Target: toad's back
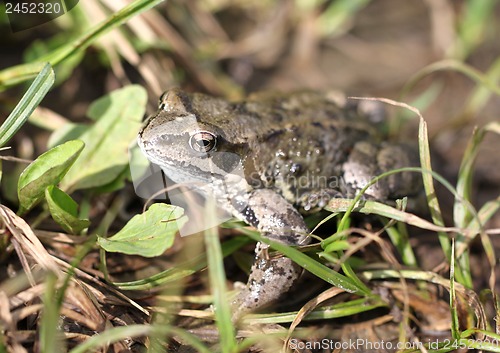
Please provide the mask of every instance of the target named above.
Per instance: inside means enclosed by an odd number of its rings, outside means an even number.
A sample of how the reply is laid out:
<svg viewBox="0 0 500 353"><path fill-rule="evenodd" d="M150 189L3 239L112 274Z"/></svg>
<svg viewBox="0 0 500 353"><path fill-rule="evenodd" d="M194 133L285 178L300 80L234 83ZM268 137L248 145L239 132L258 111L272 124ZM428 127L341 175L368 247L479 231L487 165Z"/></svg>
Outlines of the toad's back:
<svg viewBox="0 0 500 353"><path fill-rule="evenodd" d="M381 141L375 125L370 119L379 115L377 110L372 114L366 113L364 104L353 103L345 104L345 99L334 99L332 95L312 92L255 95L244 101L235 103L201 94L188 94L179 90L172 90L162 95L158 111L148 119L138 136L138 143L142 151L152 163L158 164L171 179L179 183L197 183L201 192L211 192L217 198L218 206L258 229L262 235L278 242L295 245L303 245L309 243L308 232L301 213L323 207L333 197L352 197L376 176L388 170L415 165L415 154L405 145ZM271 302L288 290L299 276L300 270L288 257L270 259L265 252L265 247L257 247L257 257L247 287L234 302L236 313L253 309ZM418 187L417 174L400 173L384 179L366 190L365 196L385 201L401 196L413 194Z"/></svg>

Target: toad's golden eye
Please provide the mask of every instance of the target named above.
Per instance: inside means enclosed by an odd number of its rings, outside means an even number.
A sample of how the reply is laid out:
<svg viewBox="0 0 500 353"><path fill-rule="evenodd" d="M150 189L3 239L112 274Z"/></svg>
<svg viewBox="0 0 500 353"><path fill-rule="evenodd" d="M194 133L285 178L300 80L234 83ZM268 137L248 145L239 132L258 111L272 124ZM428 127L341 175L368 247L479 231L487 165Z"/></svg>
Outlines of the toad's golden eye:
<svg viewBox="0 0 500 353"><path fill-rule="evenodd" d="M206 153L211 151L215 148L217 140L216 135L210 132L206 131L198 131L190 136L189 143L191 148L195 151L199 153Z"/></svg>

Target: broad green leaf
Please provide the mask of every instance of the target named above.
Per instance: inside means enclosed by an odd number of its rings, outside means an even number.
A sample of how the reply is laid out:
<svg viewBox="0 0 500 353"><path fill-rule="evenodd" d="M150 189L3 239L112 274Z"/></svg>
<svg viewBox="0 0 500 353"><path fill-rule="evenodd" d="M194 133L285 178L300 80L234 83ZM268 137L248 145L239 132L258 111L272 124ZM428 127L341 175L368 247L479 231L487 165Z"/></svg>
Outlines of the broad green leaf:
<svg viewBox="0 0 500 353"><path fill-rule="evenodd" d="M153 257L161 255L165 250L172 246L176 232L186 223L187 219L182 208L166 204L157 203L152 205L147 211L139 215L134 216L120 231L113 236L109 238L98 237L98 244L104 249L109 252L116 252L147 257Z"/></svg>
<svg viewBox="0 0 500 353"><path fill-rule="evenodd" d="M45 189L45 195L48 206L53 219L65 230L70 233L77 234L90 225L90 221L87 219L80 219L78 216L78 205L68 194L53 185L51 185Z"/></svg>
<svg viewBox="0 0 500 353"><path fill-rule="evenodd" d="M113 92L95 101L89 109L88 116L97 122L80 136L87 146L73 169L68 173L61 188L69 190L99 187L115 181L128 165L128 148L130 141L134 140L141 125L147 99L145 90L137 85L132 85Z"/></svg>
<svg viewBox="0 0 500 353"><path fill-rule="evenodd" d="M47 143L48 147L51 148L67 141L76 139L80 139L83 134L90 129L91 126L87 124L78 124L69 122L56 130L52 133Z"/></svg>
<svg viewBox="0 0 500 353"><path fill-rule="evenodd" d="M0 147L4 146L22 126L27 120L34 110L40 103L54 83L54 73L51 66L49 64L45 64L30 87L11 113L0 127Z"/></svg>
<svg viewBox="0 0 500 353"><path fill-rule="evenodd" d="M72 140L51 149L41 155L26 168L19 177L18 186L18 195L20 206L19 215L30 209L39 201L44 197L45 190L48 186L58 184L68 171L80 154L85 146L83 142L79 140Z"/></svg>

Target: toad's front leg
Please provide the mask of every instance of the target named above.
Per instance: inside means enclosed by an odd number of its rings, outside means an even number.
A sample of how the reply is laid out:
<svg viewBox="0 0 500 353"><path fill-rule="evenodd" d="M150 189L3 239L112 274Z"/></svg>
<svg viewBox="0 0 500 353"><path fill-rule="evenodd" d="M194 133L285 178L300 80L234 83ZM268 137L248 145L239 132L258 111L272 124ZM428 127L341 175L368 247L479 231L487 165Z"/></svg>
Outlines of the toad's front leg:
<svg viewBox="0 0 500 353"><path fill-rule="evenodd" d="M290 289L300 276L302 269L291 260L285 257L273 258L268 258L267 245L259 243L256 248L256 258L250 274L246 288L240 293L233 303L233 317L237 318L242 314L262 307L276 301L279 297ZM280 195L270 189L259 189L252 192L245 207L241 210L240 215L250 224L258 229L262 235L274 241L289 245L305 245L309 243L308 230L300 213L287 201Z"/></svg>

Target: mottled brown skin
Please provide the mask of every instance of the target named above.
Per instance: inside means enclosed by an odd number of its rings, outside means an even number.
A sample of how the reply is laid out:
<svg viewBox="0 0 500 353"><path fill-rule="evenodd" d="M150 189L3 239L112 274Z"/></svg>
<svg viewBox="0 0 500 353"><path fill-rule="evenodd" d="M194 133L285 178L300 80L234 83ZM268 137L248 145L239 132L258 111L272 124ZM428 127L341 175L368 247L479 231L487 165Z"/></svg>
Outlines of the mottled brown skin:
<svg viewBox="0 0 500 353"><path fill-rule="evenodd" d="M386 171L416 164L415 154L408 146L383 142L370 113L365 113L363 103L349 102L337 95L312 92L301 92L289 94L257 94L241 102L231 102L201 94L189 94L176 89L165 93L160 100L159 110L147 120L138 137L139 146L150 161L159 165L172 180L181 183L196 181L204 184L199 189L200 193L210 191L215 193L218 205L240 219L255 227L266 237L289 245L304 245L309 242L308 231L301 214L323 208L332 197L352 197L374 177ZM300 268L286 257L268 260L264 245L259 245L256 250L256 259L247 287L234 302L236 314L258 308L272 302L289 289L300 275ZM394 175L369 188L364 196L383 201L415 193L418 183L416 174L404 173Z"/></svg>

